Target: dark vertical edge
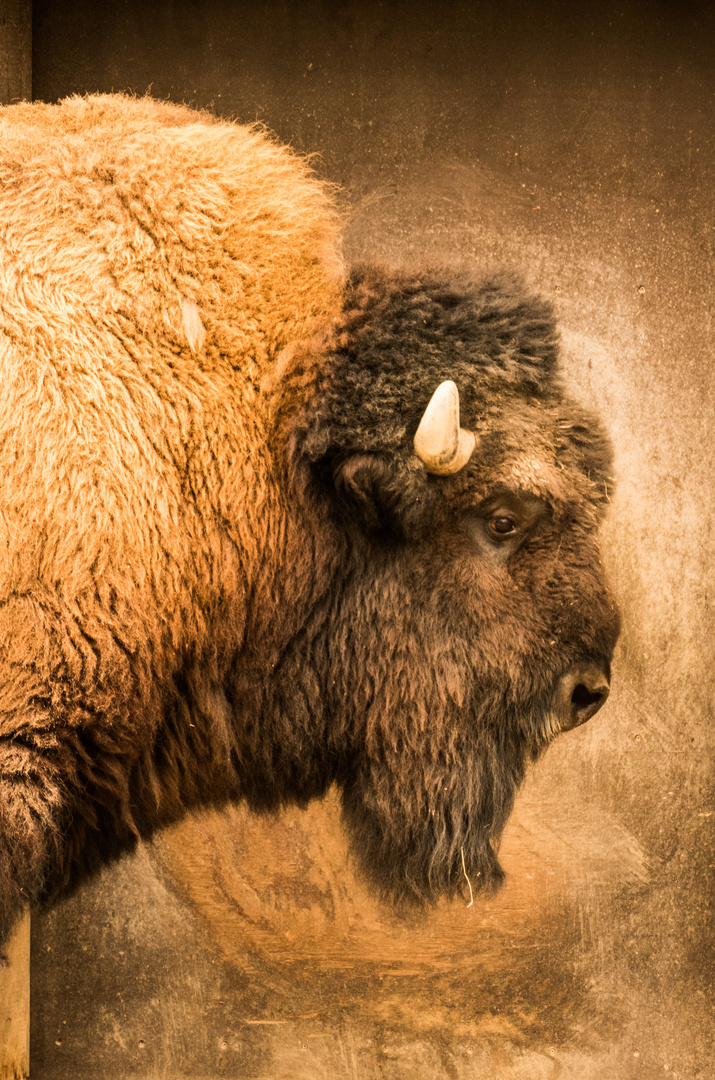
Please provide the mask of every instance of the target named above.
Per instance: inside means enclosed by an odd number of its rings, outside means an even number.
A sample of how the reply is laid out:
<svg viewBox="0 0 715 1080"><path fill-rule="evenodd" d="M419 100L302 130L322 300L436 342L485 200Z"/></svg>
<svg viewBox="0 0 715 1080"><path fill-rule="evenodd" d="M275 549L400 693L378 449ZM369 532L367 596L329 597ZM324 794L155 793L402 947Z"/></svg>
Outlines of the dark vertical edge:
<svg viewBox="0 0 715 1080"><path fill-rule="evenodd" d="M32 93L32 0L0 0L0 104L9 104L21 100L31 100Z"/></svg>

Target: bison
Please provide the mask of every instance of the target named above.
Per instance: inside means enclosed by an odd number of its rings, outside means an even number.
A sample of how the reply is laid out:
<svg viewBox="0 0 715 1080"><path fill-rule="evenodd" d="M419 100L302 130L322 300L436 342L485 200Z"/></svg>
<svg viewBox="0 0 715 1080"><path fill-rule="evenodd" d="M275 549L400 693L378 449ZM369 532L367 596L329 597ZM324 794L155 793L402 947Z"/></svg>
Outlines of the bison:
<svg viewBox="0 0 715 1080"><path fill-rule="evenodd" d="M605 700L619 617L600 563L596 532L611 490L609 443L597 420L568 397L559 383L557 335L551 308L507 275L480 282L442 272L398 273L365 267L344 274L333 194L298 156L259 131L152 99L96 96L0 110L0 935L5 935L23 903L46 901L191 808L241 799L258 812L307 802L337 783L354 850L379 893L395 901L429 902L471 884L490 889L499 884L498 841L526 767L557 734L587 720Z"/></svg>

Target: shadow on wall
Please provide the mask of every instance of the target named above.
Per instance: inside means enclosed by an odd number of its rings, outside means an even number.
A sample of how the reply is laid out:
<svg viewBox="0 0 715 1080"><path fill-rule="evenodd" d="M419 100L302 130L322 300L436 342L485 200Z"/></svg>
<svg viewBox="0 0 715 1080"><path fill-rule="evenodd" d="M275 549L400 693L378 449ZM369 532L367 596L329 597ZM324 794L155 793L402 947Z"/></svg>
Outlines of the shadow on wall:
<svg viewBox="0 0 715 1080"><path fill-rule="evenodd" d="M259 820L243 809L201 816L167 832L154 846L155 865L165 879L178 886L204 921L223 958L240 969L260 963L282 989L294 1015L321 1008L331 980L340 985L339 1000L354 1021L395 1022L395 997L365 994L364 977L392 980L406 992L398 1007L401 1022L417 1033L445 1027L455 1036L476 1035L484 1026L507 1033L518 1027L524 1036L554 1037L553 1010L559 1002L561 1037L568 1032L587 992L588 953L599 947L593 936L593 912L605 898L627 885L631 892L648 879L645 859L636 841L609 815L586 819L555 798L546 801L534 782L524 790L502 845L503 862L510 879L497 898L441 904L427 916L400 917L372 898L351 863L340 821L336 795L304 811L291 809L272 820ZM518 1004L526 985L532 988L527 1001ZM502 1022L493 1020L493 1010L504 1013Z"/></svg>

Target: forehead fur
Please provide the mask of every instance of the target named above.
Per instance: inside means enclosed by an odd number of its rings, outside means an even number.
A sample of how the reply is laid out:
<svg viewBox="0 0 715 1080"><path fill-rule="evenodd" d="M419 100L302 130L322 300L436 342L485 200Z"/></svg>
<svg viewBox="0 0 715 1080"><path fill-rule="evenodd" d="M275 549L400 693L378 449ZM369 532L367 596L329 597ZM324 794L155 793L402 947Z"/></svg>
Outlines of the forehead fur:
<svg viewBox="0 0 715 1080"><path fill-rule="evenodd" d="M331 356L329 384L323 388L322 411L330 416L331 432L324 431L342 445L348 434L355 450L396 449L415 428L436 386L447 378L458 384L464 417L476 419L494 399L495 391L504 398L529 393L540 397L548 393L556 366L558 341L551 306L539 298L529 297L513 278L503 277L478 284L459 276L447 282L435 275L391 276L372 269L355 271L346 287L343 317L335 327L330 347Z"/></svg>
<svg viewBox="0 0 715 1080"><path fill-rule="evenodd" d="M478 433L478 449L468 471L478 470L496 482L561 499L573 494L572 485L564 482L563 469L571 467L592 477L597 487L610 471L610 446L597 420L572 403L563 393L557 376L558 336L551 304L526 292L519 280L503 275L479 283L462 276L446 281L435 273L417 276L399 276L371 269L354 271L346 287L343 317L334 325L322 380L314 400L314 421L303 448L311 460L360 452L386 453L401 456L412 453L412 439L425 408L438 384L449 378L459 387L462 425Z"/></svg>
<svg viewBox="0 0 715 1080"><path fill-rule="evenodd" d="M490 405L485 416L477 419L474 426L478 439L475 470L488 485L524 491L543 497L555 504L586 498L595 503L607 503L614 488L611 444L598 418L578 405L560 392L556 383L551 397L541 402L529 395L519 400L513 397L505 405Z"/></svg>

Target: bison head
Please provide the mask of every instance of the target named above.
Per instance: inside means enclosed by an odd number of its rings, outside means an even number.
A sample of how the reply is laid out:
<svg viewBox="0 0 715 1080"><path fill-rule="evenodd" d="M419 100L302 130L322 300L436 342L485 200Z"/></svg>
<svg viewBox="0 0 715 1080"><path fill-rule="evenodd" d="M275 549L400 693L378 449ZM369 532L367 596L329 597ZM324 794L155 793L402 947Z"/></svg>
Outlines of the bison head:
<svg viewBox="0 0 715 1080"><path fill-rule="evenodd" d="M482 284L360 271L348 283L343 317L324 342L283 360L274 437L281 463L286 515L276 542L289 575L273 582L270 609L254 615L252 634L273 645L270 677L259 692L262 733L247 761L245 794L256 807L284 798L286 791L308 798L335 778L341 787L344 814L363 865L384 896L425 901L459 890L466 880L490 889L502 879L496 848L526 766L560 733L588 720L606 699L619 618L604 578L595 534L611 491L609 444L597 420L568 398L557 379L557 338L550 307L507 279ZM244 675L239 677L244 701L251 695Z"/></svg>

